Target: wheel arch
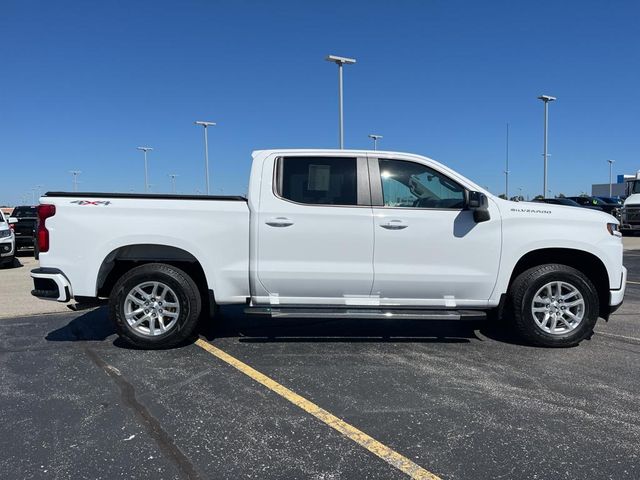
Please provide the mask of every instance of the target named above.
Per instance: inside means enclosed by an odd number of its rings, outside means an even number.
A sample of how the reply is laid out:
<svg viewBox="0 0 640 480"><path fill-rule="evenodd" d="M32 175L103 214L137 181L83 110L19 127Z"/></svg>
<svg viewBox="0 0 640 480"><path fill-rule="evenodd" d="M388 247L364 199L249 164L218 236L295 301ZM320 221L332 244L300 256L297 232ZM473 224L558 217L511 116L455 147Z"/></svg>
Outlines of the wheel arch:
<svg viewBox="0 0 640 480"><path fill-rule="evenodd" d="M607 270L602 260L592 253L582 250L567 248L543 248L530 251L522 256L515 265L511 274L508 285L509 290L513 282L520 274L528 269L539 265L548 264L559 264L569 266L583 273L594 284L599 298L600 312L600 316L606 315L608 311L610 288L609 278Z"/></svg>
<svg viewBox="0 0 640 480"><path fill-rule="evenodd" d="M193 254L179 247L157 244L131 244L118 247L110 252L103 260L99 268L96 281L96 296L101 297L109 297L112 289L118 279L131 269L144 264L153 263L165 263L181 269L191 277L199 288L203 304L203 311L208 308L211 313L215 307L215 301L212 288L209 284L204 270L201 264Z"/></svg>

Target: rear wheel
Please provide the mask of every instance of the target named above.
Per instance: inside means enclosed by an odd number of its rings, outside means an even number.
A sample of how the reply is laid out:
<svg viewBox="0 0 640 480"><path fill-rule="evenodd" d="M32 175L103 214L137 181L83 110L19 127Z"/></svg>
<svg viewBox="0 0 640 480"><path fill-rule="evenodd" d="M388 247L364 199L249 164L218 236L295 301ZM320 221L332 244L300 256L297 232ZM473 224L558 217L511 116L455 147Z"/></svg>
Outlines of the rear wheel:
<svg viewBox="0 0 640 480"><path fill-rule="evenodd" d="M511 304L516 328L523 338L535 345L549 347L568 347L578 345L582 340L591 336L598 317L599 307L599 300L594 284L581 272L568 266L557 264L547 264L534 267L520 274L513 283L510 293Z"/></svg>
<svg viewBox="0 0 640 480"><path fill-rule="evenodd" d="M199 291L195 283L184 271L167 264L152 263L140 266L131 270L118 280L113 289L109 303L109 314L116 327L118 334L133 345L144 348L166 348L178 345L188 339L196 328L201 310L201 299Z"/></svg>

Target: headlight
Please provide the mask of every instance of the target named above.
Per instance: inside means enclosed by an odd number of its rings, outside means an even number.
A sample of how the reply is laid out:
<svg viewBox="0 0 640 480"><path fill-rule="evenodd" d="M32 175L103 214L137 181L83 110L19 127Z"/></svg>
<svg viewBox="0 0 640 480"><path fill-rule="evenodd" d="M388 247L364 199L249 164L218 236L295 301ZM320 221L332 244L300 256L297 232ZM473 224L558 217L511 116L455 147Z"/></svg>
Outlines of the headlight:
<svg viewBox="0 0 640 480"><path fill-rule="evenodd" d="M12 232L9 228L8 230L0 230L0 238L10 237Z"/></svg>
<svg viewBox="0 0 640 480"><path fill-rule="evenodd" d="M611 235L619 237L623 236L622 235L619 229L619 225L616 223L607 223L607 229Z"/></svg>

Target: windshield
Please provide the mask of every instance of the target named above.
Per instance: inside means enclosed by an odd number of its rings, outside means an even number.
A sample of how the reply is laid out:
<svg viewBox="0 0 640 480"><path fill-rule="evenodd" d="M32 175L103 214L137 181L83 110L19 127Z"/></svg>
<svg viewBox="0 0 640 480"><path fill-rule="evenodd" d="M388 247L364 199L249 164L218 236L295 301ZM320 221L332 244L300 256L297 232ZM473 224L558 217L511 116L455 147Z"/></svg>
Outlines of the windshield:
<svg viewBox="0 0 640 480"><path fill-rule="evenodd" d="M632 184L631 192L632 194L636 194L640 193L640 180L635 180Z"/></svg>
<svg viewBox="0 0 640 480"><path fill-rule="evenodd" d="M5 222L4 215L2 211L0 211L0 223L4 223Z"/></svg>
<svg viewBox="0 0 640 480"><path fill-rule="evenodd" d="M18 218L33 217L37 217L37 214L36 207L26 206L24 207L16 207L13 212L12 215L13 217Z"/></svg>

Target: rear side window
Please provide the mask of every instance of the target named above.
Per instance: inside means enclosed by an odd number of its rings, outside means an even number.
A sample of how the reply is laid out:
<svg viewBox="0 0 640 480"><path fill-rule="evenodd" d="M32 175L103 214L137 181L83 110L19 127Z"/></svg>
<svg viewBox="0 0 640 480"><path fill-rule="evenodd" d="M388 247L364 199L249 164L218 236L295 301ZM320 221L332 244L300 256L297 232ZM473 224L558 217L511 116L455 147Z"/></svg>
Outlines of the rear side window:
<svg viewBox="0 0 640 480"><path fill-rule="evenodd" d="M321 205L357 205L357 158L297 157L283 157L278 160L278 173L277 192L283 198L297 203Z"/></svg>

